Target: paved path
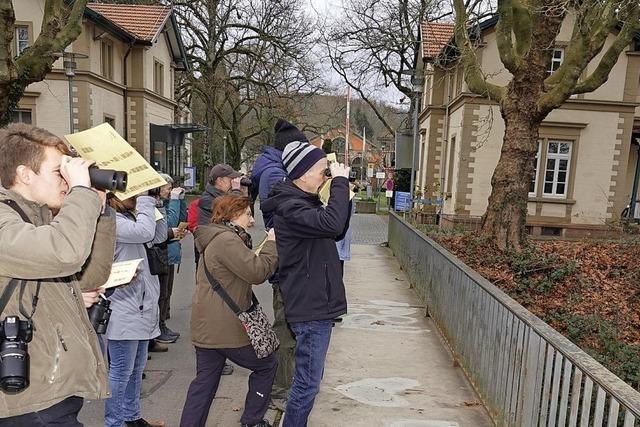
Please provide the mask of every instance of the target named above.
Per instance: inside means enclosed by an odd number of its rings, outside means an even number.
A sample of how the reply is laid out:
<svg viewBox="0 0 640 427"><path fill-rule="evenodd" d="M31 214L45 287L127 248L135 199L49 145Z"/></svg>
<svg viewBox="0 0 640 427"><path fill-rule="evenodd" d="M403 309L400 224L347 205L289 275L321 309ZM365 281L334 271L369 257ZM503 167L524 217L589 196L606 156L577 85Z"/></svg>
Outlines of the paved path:
<svg viewBox="0 0 640 427"><path fill-rule="evenodd" d="M354 227L354 244L352 248L352 260L346 264L345 280L349 302L349 313L341 324L334 329L322 387L309 421L310 427L483 427L492 425L459 368L454 368L452 359L440 340L430 320L424 317L424 310L388 248L381 247L377 244L386 241L386 218L375 215L356 215L352 220ZM191 239L184 243L184 258L174 289L170 327L183 333L177 343L170 345L169 353L153 353L146 370L147 378L144 382L142 405L143 416L150 419L164 419L169 427L177 427L187 388L195 372L194 354L189 338L189 321L191 297L194 289L194 266ZM248 371L237 367L234 374L223 378L211 411L207 427L238 427L247 385ZM87 427L102 426L104 404L100 402L88 402L80 416ZM267 309L271 303L271 289L267 283L256 287L258 297ZM253 232L256 242L260 239L259 223Z"/></svg>
<svg viewBox="0 0 640 427"><path fill-rule="evenodd" d="M388 218L386 215L368 214L354 214L351 219L351 225L353 232L353 237L352 244L375 245L388 241Z"/></svg>

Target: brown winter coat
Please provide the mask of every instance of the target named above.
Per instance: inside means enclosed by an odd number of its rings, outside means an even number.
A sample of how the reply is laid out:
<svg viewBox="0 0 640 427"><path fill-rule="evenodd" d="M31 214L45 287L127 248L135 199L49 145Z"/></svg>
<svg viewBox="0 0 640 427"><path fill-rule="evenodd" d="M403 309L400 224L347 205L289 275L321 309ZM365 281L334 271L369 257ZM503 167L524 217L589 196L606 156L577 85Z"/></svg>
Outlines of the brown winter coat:
<svg viewBox="0 0 640 427"><path fill-rule="evenodd" d="M199 263L197 274L197 285L193 300L191 320L191 334L193 344L198 347L209 348L237 348L249 345L248 337L239 320L218 294L214 292L205 274L203 261L205 261L209 270L240 308L245 309L250 307L252 299L252 285L260 284L273 275L278 263L275 242L266 242L258 256L244 244L242 240L235 232L225 225L212 224L207 226L199 226L195 233L197 248L203 255Z"/></svg>
<svg viewBox="0 0 640 427"><path fill-rule="evenodd" d="M80 290L92 290L105 283L110 273L115 243L115 214L109 209L109 215L100 215L102 206L99 196L91 189L75 187L67 195L59 212L54 219L50 208L26 200L15 192L0 189L0 199L15 200L33 224L25 223L16 211L0 202L0 294L13 277L28 280L25 294L22 300L26 311L30 314L37 281L41 278L41 287L36 311L33 317L34 327L33 340L27 345L30 358L30 387L14 396L0 391L0 418L18 415L45 409L71 396L95 399L109 397L106 369L95 332L89 321ZM1 316L16 315L25 320L18 309L19 285Z"/></svg>

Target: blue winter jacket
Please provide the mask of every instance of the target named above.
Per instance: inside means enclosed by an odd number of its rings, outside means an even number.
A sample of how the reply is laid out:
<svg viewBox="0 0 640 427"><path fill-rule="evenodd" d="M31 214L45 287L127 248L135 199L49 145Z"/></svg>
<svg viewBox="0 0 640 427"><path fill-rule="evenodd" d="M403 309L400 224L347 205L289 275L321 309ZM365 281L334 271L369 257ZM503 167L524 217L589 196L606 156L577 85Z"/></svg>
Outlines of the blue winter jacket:
<svg viewBox="0 0 640 427"><path fill-rule="evenodd" d="M180 222L187 222L187 205L185 199L171 199L166 201L165 201L167 225L169 229L177 227ZM174 240L169 242L167 246L168 250L168 260L170 265L176 265L181 263L181 244L179 240Z"/></svg>
<svg viewBox="0 0 640 427"><path fill-rule="evenodd" d="M267 146L263 148L263 152L257 159L252 170L252 185L259 188L259 196L261 203L267 200L269 194L275 184L286 179L287 174L282 163L282 152L272 147ZM268 212L262 211L265 228L270 229L273 225L273 212Z"/></svg>

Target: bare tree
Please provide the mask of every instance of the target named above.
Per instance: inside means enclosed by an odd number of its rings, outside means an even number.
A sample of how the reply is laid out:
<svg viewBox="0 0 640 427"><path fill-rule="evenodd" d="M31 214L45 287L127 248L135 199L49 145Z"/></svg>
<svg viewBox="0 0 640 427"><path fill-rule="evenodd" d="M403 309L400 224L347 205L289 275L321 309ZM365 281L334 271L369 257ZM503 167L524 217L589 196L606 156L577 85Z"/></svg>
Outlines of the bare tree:
<svg viewBox="0 0 640 427"><path fill-rule="evenodd" d="M393 87L408 99L412 98L410 78L414 70L414 60L419 44L419 33L420 23L427 19L438 19L450 14L443 0L343 0L343 11L340 18L327 26L321 37L327 52L328 60L335 71L376 114L377 118L384 124L390 134L395 134L395 129L379 108L380 89Z"/></svg>
<svg viewBox="0 0 640 427"><path fill-rule="evenodd" d="M640 27L640 4L635 0L588 0L584 1L542 0L527 2L516 0L498 0L497 44L502 64L513 75L506 87L493 84L483 74L476 56L472 35L474 31L468 30L475 11L466 7L462 0L453 0L456 14L455 37L465 72L465 79L471 90L498 103L506 126L500 158L491 180L492 190L482 224L482 234L493 239L500 248L521 249L526 241L525 228L528 188L534 173L534 160L537 152L539 125L552 110L561 106L571 95L590 92L601 86L607 79L609 73ZM564 60L558 69L549 76L548 72L555 41L565 18L570 15L575 17L571 39L565 50ZM604 55L590 74L584 75L587 65L604 49ZM605 42L612 33L616 39L605 49Z"/></svg>
<svg viewBox="0 0 640 427"><path fill-rule="evenodd" d="M182 82L178 89L182 96L196 97L204 108L203 116L208 130L204 143L204 162L211 166L214 153L220 151L222 140L226 142L228 163L238 167L243 160L242 155L248 143L268 133L277 115L294 114L286 108L291 102L318 92L322 87L311 52L313 24L303 11L301 0L282 0L275 2L267 0L179 0L174 3L178 18L183 28L187 51L194 66L194 74Z"/></svg>
<svg viewBox="0 0 640 427"><path fill-rule="evenodd" d="M78 0L71 2L64 0L48 0L44 2L42 26L39 35L35 41L18 56L16 51L15 34L15 15L12 0L0 0L0 126L5 125L11 121L11 116L26 88L29 84L43 80L57 58L53 54L62 51L78 37L82 30L82 20L87 0Z"/></svg>

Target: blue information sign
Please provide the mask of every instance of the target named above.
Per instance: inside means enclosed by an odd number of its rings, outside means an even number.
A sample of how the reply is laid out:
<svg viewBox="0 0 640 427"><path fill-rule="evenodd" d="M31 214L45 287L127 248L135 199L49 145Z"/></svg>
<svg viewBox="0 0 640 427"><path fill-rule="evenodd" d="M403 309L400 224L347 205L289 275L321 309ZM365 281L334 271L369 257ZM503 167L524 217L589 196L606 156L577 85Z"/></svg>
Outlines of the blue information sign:
<svg viewBox="0 0 640 427"><path fill-rule="evenodd" d="M409 192L405 192L395 191L395 211L411 211L411 197Z"/></svg>

